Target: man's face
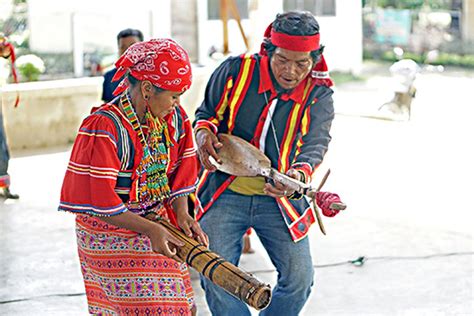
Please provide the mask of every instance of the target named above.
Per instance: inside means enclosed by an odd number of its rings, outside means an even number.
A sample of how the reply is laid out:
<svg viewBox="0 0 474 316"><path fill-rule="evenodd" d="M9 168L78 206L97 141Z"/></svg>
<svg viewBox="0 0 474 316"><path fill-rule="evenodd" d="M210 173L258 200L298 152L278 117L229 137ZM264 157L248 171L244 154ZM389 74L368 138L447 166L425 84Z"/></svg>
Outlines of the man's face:
<svg viewBox="0 0 474 316"><path fill-rule="evenodd" d="M133 44L140 41L140 40L138 37L134 36L127 36L129 37L124 37L119 39L118 42L119 56L121 56L126 50L129 47Z"/></svg>
<svg viewBox="0 0 474 316"><path fill-rule="evenodd" d="M276 81L282 88L287 90L295 88L310 72L313 67L313 61L310 55L310 52L299 52L277 47L270 61L270 67Z"/></svg>

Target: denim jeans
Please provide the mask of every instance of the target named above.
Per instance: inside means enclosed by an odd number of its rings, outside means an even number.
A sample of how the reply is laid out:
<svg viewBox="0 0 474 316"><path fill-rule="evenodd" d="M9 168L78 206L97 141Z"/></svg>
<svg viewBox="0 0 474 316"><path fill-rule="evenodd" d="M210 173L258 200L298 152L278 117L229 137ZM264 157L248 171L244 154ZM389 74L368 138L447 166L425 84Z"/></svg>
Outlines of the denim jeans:
<svg viewBox="0 0 474 316"><path fill-rule="evenodd" d="M9 155L8 147L6 137L6 135L3 123L3 117L1 109L0 110L0 176L4 176L7 175L8 164L10 156ZM1 108L1 103L0 106Z"/></svg>
<svg viewBox="0 0 474 316"><path fill-rule="evenodd" d="M314 274L308 238L302 240L296 243L292 240L275 199L267 196L246 196L226 190L216 201L200 220L201 227L208 234L210 242L210 249L234 264L238 265L242 248L242 237L248 228L252 227L261 241L278 273L277 285L273 290L271 304L259 315L281 315L290 316L299 314L310 294ZM201 275L201 285L205 291L208 305L213 315L223 316L228 315L235 316L250 315L247 305L224 291Z"/></svg>

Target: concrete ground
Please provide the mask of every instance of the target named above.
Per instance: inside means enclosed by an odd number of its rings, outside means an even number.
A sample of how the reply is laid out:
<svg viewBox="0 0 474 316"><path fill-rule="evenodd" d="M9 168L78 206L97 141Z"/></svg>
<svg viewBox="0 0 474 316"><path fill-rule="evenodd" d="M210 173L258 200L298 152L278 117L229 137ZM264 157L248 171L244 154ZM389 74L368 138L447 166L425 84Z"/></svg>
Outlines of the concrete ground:
<svg viewBox="0 0 474 316"><path fill-rule="evenodd" d="M333 140L319 176L329 167L332 172L324 189L338 193L349 206L346 211L334 218L324 218L328 236L323 236L315 225L310 234L314 264L316 268L315 287L302 315L430 315L473 315L473 218L472 191L474 175L472 145L468 138L474 135L472 120L474 116L473 98L474 74L460 71L448 71L444 73L423 72L417 80L418 94L413 103L413 115L411 121L393 121L370 118L379 115L376 108L391 97L390 79L385 68L379 68L376 72L370 70L368 81L348 83L335 88L336 116L332 130ZM11 162L12 189L21 195L20 201L0 200L0 315L87 315L87 309L75 246L73 215L56 212L61 184L66 167L70 148L57 148L34 153L16 152ZM243 256L241 266L265 282L275 285L276 273L254 233L251 240L257 253ZM197 280L193 280L200 315L210 315ZM349 262L362 256L367 260L361 267Z"/></svg>

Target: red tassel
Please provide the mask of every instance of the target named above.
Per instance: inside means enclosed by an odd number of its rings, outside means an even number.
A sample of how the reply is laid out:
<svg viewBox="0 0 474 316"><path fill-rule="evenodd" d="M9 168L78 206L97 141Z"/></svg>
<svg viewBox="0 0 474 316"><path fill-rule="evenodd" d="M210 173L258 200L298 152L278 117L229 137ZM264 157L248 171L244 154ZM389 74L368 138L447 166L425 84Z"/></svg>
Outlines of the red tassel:
<svg viewBox="0 0 474 316"><path fill-rule="evenodd" d="M4 45L10 49L11 55L10 53L11 63L11 70L14 81L14 83L18 83L18 78L16 70L14 63L15 63L16 58L14 50L14 47L11 43L7 42L6 42L2 45ZM18 106L20 98L19 92L17 90L16 94L16 98L14 106L15 108Z"/></svg>

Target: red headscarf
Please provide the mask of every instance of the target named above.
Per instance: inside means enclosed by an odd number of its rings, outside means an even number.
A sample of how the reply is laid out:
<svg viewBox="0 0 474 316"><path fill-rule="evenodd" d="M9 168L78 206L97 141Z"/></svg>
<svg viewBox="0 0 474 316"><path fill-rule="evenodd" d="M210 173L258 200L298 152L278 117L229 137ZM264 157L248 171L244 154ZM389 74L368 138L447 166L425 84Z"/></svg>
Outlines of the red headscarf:
<svg viewBox="0 0 474 316"><path fill-rule="evenodd" d="M148 80L157 87L167 90L179 92L187 90L190 86L192 81L192 73L189 58L185 50L174 41L170 39L152 39L148 41L136 43L129 47L121 57L116 62L117 71L112 80L116 81L123 77L128 71L132 76L138 80ZM122 93L129 85L128 81L125 77L114 92L114 96Z"/></svg>
<svg viewBox="0 0 474 316"><path fill-rule="evenodd" d="M265 40L270 42L274 45L278 47L294 51L304 52L308 52L316 50L320 48L320 34L308 35L293 35L277 32L272 28L272 22L267 28L264 34L264 42L261 43L260 55L267 55L267 51L264 47ZM329 76L328 68L323 55L321 55L320 59L313 67L311 74L317 85L333 86L333 82Z"/></svg>

